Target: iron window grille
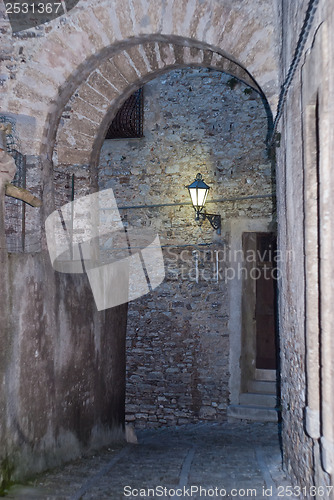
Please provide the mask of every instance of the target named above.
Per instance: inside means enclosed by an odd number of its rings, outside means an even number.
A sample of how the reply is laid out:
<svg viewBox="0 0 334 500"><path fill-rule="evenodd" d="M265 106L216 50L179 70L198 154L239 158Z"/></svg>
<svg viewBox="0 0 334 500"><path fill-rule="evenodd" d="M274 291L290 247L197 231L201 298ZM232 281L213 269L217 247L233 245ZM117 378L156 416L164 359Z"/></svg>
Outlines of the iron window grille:
<svg viewBox="0 0 334 500"><path fill-rule="evenodd" d="M129 97L124 103L117 113L110 126L106 135L106 139L143 138L143 88L140 88Z"/></svg>

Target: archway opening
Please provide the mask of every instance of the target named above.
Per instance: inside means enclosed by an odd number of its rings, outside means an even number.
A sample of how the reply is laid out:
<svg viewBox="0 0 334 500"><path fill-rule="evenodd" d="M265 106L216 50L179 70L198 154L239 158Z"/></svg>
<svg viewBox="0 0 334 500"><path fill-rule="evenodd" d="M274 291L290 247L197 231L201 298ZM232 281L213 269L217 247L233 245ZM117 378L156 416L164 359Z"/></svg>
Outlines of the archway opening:
<svg viewBox="0 0 334 500"><path fill-rule="evenodd" d="M138 428L149 426L176 425L203 420L226 420L230 402L239 405L246 378L253 380L253 374L249 374L249 363L256 363L256 353L246 354L243 349L243 322L250 321L241 309L246 267L236 273L235 265L241 263L242 237L248 231L254 234L272 232L274 207L272 196L274 185L272 166L266 147L267 115L260 95L248 86L226 73L204 68L186 68L170 71L144 85L144 134L141 138L105 140L101 149L98 170L98 189L113 189L125 227L148 228L159 235L164 255L166 278L157 289L129 304L127 334L127 382L126 421ZM209 201L220 200L210 204L210 211L222 215L222 234L218 236L207 222L200 225L195 221L193 209L188 203L188 193L185 188L200 170L211 188ZM248 332L252 343L256 342L255 332ZM235 325L234 310L239 310L239 320ZM237 356L242 358L241 363L234 363Z"/></svg>

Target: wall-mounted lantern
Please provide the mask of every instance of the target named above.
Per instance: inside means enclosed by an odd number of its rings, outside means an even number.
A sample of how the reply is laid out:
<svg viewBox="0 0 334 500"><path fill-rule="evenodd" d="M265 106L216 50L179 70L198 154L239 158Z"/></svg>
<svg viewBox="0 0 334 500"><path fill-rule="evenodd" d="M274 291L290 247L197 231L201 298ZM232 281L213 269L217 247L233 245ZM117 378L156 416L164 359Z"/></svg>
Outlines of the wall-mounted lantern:
<svg viewBox="0 0 334 500"><path fill-rule="evenodd" d="M196 215L194 220L202 220L208 219L212 227L220 234L221 224L221 216L217 214L210 214L206 212L204 208L208 193L210 188L204 181L202 176L199 172L196 177L194 182L187 186Z"/></svg>

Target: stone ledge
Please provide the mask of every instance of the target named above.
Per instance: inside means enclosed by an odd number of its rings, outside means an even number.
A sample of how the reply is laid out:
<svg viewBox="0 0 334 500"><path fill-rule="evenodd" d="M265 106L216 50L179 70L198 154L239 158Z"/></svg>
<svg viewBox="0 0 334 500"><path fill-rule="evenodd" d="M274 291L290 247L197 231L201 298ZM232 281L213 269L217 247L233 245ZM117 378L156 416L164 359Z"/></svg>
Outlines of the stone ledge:
<svg viewBox="0 0 334 500"><path fill-rule="evenodd" d="M239 405L230 405L227 410L227 414L228 422L234 422L240 420L254 421L261 422L278 422L278 413L276 409L257 406Z"/></svg>

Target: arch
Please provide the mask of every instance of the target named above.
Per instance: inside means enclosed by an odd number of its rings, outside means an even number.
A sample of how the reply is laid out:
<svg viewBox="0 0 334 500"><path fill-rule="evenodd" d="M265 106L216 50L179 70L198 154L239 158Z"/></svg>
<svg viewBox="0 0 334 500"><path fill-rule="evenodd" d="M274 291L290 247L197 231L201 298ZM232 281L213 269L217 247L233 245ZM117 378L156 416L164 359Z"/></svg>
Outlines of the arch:
<svg viewBox="0 0 334 500"><path fill-rule="evenodd" d="M114 53L111 57L107 56L101 64L92 70L88 76L75 91L69 100L61 117L56 138L56 153L57 163L64 165L96 165L100 149L109 124L119 108L132 92L146 82L165 72L178 68L193 66L203 67L226 72L238 78L258 92L266 103L266 99L260 87L249 72L227 55L216 51L205 44L177 37L170 38L166 37L150 37L144 40L128 41L127 47ZM46 131L45 143L51 147L55 138L49 135L50 127ZM49 117L49 123L59 120L56 114Z"/></svg>
<svg viewBox="0 0 334 500"><path fill-rule="evenodd" d="M209 50L223 56L229 54L228 58L249 71L262 89L271 105L276 105L278 89L278 57L275 41L275 11L270 3L257 0L250 3L239 0L229 0L223 3L218 0L143 0L139 3L132 0L103 0L97 4L90 0L82 0L69 13L48 23L46 36L31 38L28 52L29 64L20 66L11 88L13 98L4 103L10 113L35 117L35 126L27 137L22 138L24 154L46 154L49 150L50 139L65 105L75 91L103 61L120 51L127 49L132 44L142 44L153 36L156 43L172 43L186 47L196 47L204 51Z"/></svg>

